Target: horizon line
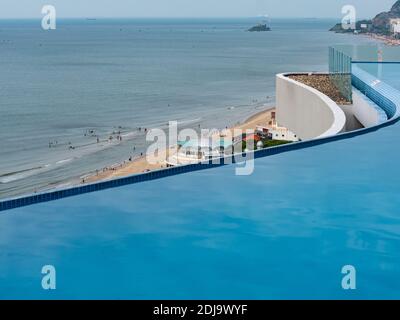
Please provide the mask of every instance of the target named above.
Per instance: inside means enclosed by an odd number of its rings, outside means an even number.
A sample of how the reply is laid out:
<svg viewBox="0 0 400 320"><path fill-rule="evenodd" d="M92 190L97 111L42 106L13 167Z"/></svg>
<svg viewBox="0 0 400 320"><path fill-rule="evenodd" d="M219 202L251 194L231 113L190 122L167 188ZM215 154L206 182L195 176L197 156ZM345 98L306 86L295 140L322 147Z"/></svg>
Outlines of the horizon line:
<svg viewBox="0 0 400 320"><path fill-rule="evenodd" d="M57 16L57 19L250 19L263 18L263 16L258 16L200 16L196 17L190 16L114 16L116 17L108 16ZM314 20L323 19L342 19L338 17L324 17L302 16L279 16L273 17L269 16L268 19L316 19ZM41 20L44 16L20 17L1 17L0 15L0 20L33 20L37 19Z"/></svg>

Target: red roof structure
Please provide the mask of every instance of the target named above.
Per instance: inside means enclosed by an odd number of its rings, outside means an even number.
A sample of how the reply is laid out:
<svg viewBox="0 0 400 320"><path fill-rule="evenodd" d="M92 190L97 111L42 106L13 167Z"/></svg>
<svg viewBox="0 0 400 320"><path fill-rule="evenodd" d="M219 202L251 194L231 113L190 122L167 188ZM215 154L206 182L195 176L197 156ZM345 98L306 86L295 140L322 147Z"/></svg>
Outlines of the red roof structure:
<svg viewBox="0 0 400 320"><path fill-rule="evenodd" d="M250 134L252 135L243 136L243 141L255 140L253 141L257 142L261 140L260 136L259 136L256 134Z"/></svg>

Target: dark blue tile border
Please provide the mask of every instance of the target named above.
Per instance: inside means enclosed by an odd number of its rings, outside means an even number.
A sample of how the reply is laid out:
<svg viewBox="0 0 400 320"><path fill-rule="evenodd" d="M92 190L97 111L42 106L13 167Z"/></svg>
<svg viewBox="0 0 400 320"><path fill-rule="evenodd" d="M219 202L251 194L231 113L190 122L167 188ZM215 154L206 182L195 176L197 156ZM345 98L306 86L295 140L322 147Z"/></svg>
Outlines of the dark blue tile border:
<svg viewBox="0 0 400 320"><path fill-rule="evenodd" d="M400 99L400 92L393 88L382 82L376 85L370 84L374 79L370 74L357 73L353 75L353 85L358 89L365 94L388 114L389 120L376 126L339 134L334 136L318 139L298 142L256 151L254 151L254 158L256 159L270 156L320 145L331 142L346 139L373 132L385 127L392 125L399 121ZM212 162L175 167L132 176L80 186L62 190L58 190L39 194L34 194L22 197L0 201L0 211L8 210L31 205L98 191L142 182L155 180L181 174L223 166L231 163L235 163L235 159L231 157L221 158L219 165Z"/></svg>
<svg viewBox="0 0 400 320"><path fill-rule="evenodd" d="M400 61L379 61L381 62L375 61L354 61L353 59L352 63L355 64L400 64Z"/></svg>

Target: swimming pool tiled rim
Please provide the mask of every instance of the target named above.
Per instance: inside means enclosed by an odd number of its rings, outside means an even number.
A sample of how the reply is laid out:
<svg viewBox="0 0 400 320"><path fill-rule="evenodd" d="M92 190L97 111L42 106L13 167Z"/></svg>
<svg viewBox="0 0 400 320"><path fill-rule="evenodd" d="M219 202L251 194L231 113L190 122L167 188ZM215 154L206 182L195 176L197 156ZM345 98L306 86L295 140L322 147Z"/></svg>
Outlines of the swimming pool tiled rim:
<svg viewBox="0 0 400 320"><path fill-rule="evenodd" d="M400 92L397 90L382 82L378 84L374 83L376 79L366 72L354 72L352 76L353 85L362 92L368 94L368 97L385 111L388 115L390 119L382 124L375 126L324 138L298 142L256 151L254 153L255 159L320 145L330 142L346 139L373 132L387 126L390 126L399 121L400 105ZM176 167L140 174L130 176L66 189L31 195L0 201L0 211L4 211L21 207L65 198L83 194L142 182L154 180L185 173L223 166L228 164L235 163L235 160L231 158L221 158L220 164L208 163L195 164Z"/></svg>
<svg viewBox="0 0 400 320"><path fill-rule="evenodd" d="M385 111L389 119L394 117L397 111L397 107L400 105L400 101L398 91L385 83L381 81L377 81L377 79L367 72L363 70L356 66L353 66L352 75L352 82L354 86L358 89L367 97L377 104L381 108Z"/></svg>

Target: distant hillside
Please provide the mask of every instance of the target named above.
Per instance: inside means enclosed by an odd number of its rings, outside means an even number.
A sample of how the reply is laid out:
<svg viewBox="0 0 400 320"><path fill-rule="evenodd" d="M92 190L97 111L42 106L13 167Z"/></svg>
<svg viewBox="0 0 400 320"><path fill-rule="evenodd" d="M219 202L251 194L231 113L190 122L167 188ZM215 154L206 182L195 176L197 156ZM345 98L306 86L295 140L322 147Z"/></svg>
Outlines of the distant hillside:
<svg viewBox="0 0 400 320"><path fill-rule="evenodd" d="M379 14L371 20L364 20L356 22L356 29L359 33L363 33L367 32L385 35L390 35L390 19L400 18L400 0L398 0L392 7L389 12L383 12ZM329 30L339 33L353 33L355 30L346 30L342 28L342 24L339 23Z"/></svg>
<svg viewBox="0 0 400 320"><path fill-rule="evenodd" d="M373 30L374 32L384 34L389 34L390 32L390 19L400 18L400 0L393 5L393 6L389 12L384 12L379 14L372 20Z"/></svg>

